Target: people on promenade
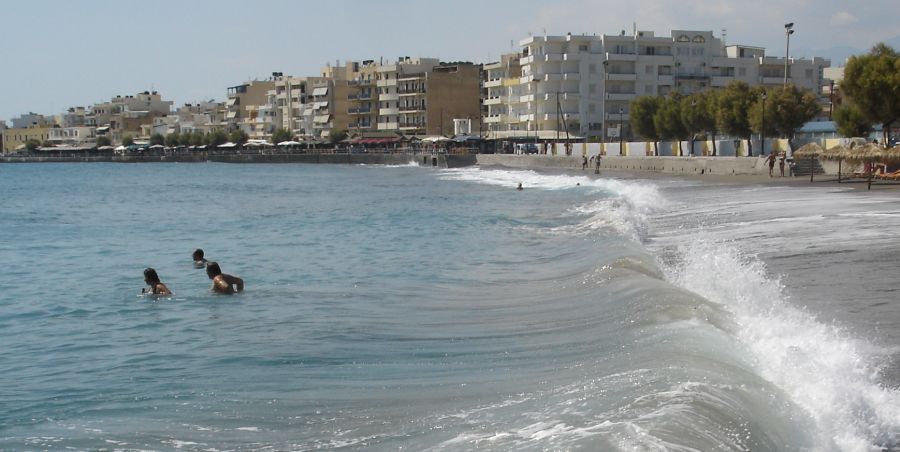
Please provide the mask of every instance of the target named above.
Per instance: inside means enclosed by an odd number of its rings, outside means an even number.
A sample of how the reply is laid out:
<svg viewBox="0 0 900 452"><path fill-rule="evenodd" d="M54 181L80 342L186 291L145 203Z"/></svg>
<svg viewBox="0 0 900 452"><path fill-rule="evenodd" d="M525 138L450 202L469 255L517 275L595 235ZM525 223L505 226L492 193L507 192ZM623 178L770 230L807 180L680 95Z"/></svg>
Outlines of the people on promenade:
<svg viewBox="0 0 900 452"><path fill-rule="evenodd" d="M236 292L242 292L245 284L241 278L231 275L222 273L221 269L217 262L211 261L207 263L206 270L208 277L213 281L211 290L217 293L224 294L233 294Z"/></svg>
<svg viewBox="0 0 900 452"><path fill-rule="evenodd" d="M586 155L583 155L582 168L582 170L585 170L587 168L588 164L588 159Z"/></svg>
<svg viewBox="0 0 900 452"><path fill-rule="evenodd" d="M779 160L778 165L779 163L780 176L783 177L785 176L785 160L786 156L785 153L780 153L779 156Z"/></svg>
<svg viewBox="0 0 900 452"><path fill-rule="evenodd" d="M776 157L774 152L771 152L767 158L768 162L769 170L769 176L773 178L773 174L775 162Z"/></svg>
<svg viewBox="0 0 900 452"><path fill-rule="evenodd" d="M150 286L149 290L142 288L142 293L156 295L172 295L172 292L168 289L166 285L162 283L155 269L147 267L144 271L144 282Z"/></svg>
<svg viewBox="0 0 900 452"><path fill-rule="evenodd" d="M197 268L204 268L208 261L204 257L204 251L198 248L192 253L192 257L194 262L194 266Z"/></svg>

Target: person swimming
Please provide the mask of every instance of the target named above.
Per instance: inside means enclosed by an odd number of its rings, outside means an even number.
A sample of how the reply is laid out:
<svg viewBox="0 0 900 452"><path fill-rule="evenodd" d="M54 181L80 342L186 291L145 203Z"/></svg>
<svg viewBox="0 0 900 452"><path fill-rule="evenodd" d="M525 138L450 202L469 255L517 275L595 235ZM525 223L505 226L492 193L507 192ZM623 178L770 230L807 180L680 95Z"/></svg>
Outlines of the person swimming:
<svg viewBox="0 0 900 452"><path fill-rule="evenodd" d="M204 268L208 261L204 257L204 251L201 249L196 249L192 254L193 261L196 268Z"/></svg>
<svg viewBox="0 0 900 452"><path fill-rule="evenodd" d="M242 279L238 277L222 273L222 272L217 262L211 262L213 261L207 263L206 270L208 276L213 282L211 290L217 293L224 294L233 294L236 292L242 292L244 287L244 283Z"/></svg>
<svg viewBox="0 0 900 452"><path fill-rule="evenodd" d="M151 268L146 268L144 271L144 281L150 286L149 291L142 287L142 293L156 295L172 295L172 292L168 289L166 285L162 283L155 269Z"/></svg>
<svg viewBox="0 0 900 452"><path fill-rule="evenodd" d="M518 190L522 190L524 189L522 184L520 181L516 189Z"/></svg>

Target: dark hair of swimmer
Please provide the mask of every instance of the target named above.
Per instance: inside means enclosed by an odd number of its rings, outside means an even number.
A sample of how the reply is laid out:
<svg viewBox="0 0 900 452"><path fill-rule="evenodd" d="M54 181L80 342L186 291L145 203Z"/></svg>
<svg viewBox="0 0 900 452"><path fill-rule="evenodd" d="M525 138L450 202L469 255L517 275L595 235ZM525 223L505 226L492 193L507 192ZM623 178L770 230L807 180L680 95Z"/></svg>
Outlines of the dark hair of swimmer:
<svg viewBox="0 0 900 452"><path fill-rule="evenodd" d="M209 278L212 279L221 274L222 274L220 267L217 262L208 262L207 264L206 271Z"/></svg>
<svg viewBox="0 0 900 452"><path fill-rule="evenodd" d="M193 252L192 257L195 261L199 261L203 259L204 255L204 251L201 249L197 249Z"/></svg>
<svg viewBox="0 0 900 452"><path fill-rule="evenodd" d="M144 278L147 283L152 285L160 282L160 280L155 269L151 268L146 268L144 271Z"/></svg>

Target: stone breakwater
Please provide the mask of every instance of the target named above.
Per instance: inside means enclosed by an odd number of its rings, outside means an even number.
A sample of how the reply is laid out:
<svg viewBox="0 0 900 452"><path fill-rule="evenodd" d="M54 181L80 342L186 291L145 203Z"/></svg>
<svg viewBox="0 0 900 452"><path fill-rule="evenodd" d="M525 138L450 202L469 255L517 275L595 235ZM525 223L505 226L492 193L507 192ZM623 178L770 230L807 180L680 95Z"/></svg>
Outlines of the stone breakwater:
<svg viewBox="0 0 900 452"><path fill-rule="evenodd" d="M638 157L616 156L608 156L601 159L600 170L620 170L632 172L650 172L677 175L768 175L768 166L764 157L694 157L642 156ZM495 165L516 168L532 168L581 169L583 161L581 156L514 155L508 154L478 154L477 159L478 165L489 166ZM589 169L595 168L592 161Z"/></svg>

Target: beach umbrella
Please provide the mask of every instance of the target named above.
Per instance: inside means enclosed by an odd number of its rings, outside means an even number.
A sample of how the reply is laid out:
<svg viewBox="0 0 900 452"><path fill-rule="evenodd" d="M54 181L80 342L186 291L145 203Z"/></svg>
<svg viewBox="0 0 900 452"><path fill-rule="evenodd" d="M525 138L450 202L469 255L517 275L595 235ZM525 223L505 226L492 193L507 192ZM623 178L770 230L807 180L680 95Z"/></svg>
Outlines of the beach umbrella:
<svg viewBox="0 0 900 452"><path fill-rule="evenodd" d="M795 159L802 158L808 158L810 163L809 167L810 169L810 182L813 182L814 173L813 168L813 160L823 153L824 149L817 143L808 143L792 153Z"/></svg>

